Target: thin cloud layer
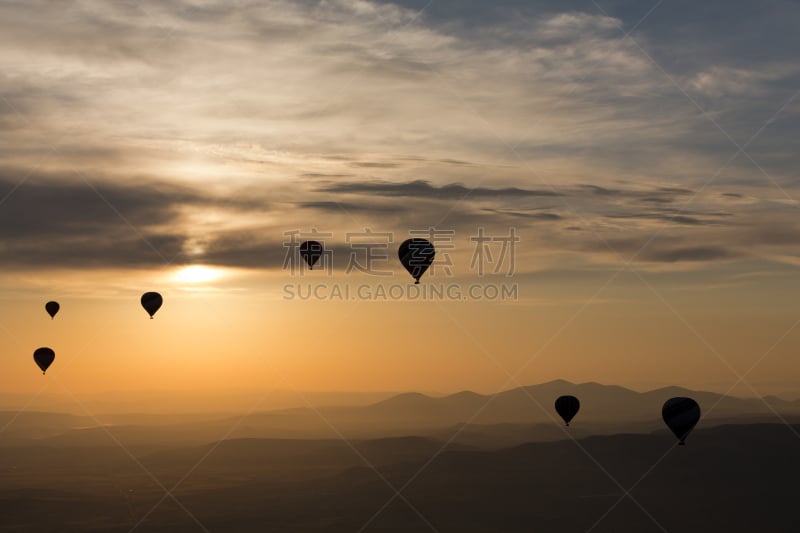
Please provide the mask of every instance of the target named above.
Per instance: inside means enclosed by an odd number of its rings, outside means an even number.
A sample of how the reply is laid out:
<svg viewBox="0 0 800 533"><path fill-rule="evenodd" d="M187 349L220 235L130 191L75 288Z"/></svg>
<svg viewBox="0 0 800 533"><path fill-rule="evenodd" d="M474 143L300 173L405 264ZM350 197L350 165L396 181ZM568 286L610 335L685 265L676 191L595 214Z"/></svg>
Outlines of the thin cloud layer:
<svg viewBox="0 0 800 533"><path fill-rule="evenodd" d="M640 2L442 2L357 0L240 2L76 2L54 9L50 3L38 0L0 4L0 125L3 129L0 219L1 261L10 268L43 269L58 264L74 267L155 268L169 260L269 269L280 268L283 233L315 227L342 235L369 227L402 233L414 228L441 227L469 236L478 228L518 228L524 239L525 268L606 268L645 246L636 258L644 267L713 269L718 264L758 259L776 263L796 263L797 120L800 71L788 50L797 50L800 9L795 3L708 2L701 13L688 1L645 6Z"/></svg>
<svg viewBox="0 0 800 533"><path fill-rule="evenodd" d="M777 263L794 263L794 249L800 240L800 226L793 220L774 226L770 210L780 210L777 202L749 201L741 195L694 193L678 188L603 188L571 185L542 194L537 190L480 187L473 190L456 183L435 187L425 182L344 182L335 188L327 181L297 197L278 184L257 190L246 188L221 193L172 183L96 180L76 182L57 176L33 175L19 184L7 172L0 185L7 198L0 208L1 261L6 267L29 270L60 268L152 268L197 263L233 267L273 270L282 268L290 231L330 231L326 246L337 251L337 258L349 257L346 234L368 230L393 233L392 248L414 230L435 229L453 231L458 245L454 254L467 253L469 238L481 227L500 235L513 227L524 240L521 256L535 259L547 256L558 256L562 268L613 265L632 258L641 266L679 264L711 268L714 263L764 258ZM533 261L522 265L521 272L556 266ZM461 195L475 195L467 201Z"/></svg>

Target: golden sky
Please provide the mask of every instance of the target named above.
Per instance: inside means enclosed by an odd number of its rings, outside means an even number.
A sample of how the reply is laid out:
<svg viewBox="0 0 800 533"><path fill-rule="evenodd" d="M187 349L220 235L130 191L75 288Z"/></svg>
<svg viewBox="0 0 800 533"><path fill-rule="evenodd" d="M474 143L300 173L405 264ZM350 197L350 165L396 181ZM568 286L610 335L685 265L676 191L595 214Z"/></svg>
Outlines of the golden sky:
<svg viewBox="0 0 800 533"><path fill-rule="evenodd" d="M653 11L553 2L433 5L345 0L314 2L103 2L84 0L53 9L47 2L3 2L0 9L0 339L2 393L72 392L235 389L493 391L560 378L651 388L672 384L751 394L795 392L800 373L796 359L798 307L797 127L799 70L795 61L797 6L779 15L737 3L698 26L696 14L659 7ZM453 238L438 249L436 267L452 262L452 271L425 274L423 285L515 286L516 298L412 301L370 298L380 285L411 283L396 258L396 247L415 230L452 230ZM300 275L285 268L287 231L328 231L334 269ZM479 227L492 236L519 235L512 275L479 276L472 264ZM349 232L387 232L385 277L348 273ZM354 290L365 290L344 300L287 298L287 284ZM56 349L56 363L44 378L30 356L39 345ZM142 292L161 291L165 305L151 321L138 304ZM52 298L63 308L52 322L42 307Z"/></svg>

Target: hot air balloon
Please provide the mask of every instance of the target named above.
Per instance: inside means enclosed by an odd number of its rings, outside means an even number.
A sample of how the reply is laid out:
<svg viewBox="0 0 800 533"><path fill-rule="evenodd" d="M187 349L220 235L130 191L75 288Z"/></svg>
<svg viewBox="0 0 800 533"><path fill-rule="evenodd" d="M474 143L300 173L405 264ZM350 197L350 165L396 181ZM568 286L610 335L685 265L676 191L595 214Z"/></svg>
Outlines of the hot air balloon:
<svg viewBox="0 0 800 533"><path fill-rule="evenodd" d="M299 249L300 254L308 265L310 270L313 270L313 267L322 255L323 246L320 242L311 240L303 242L300 246Z"/></svg>
<svg viewBox="0 0 800 533"><path fill-rule="evenodd" d="M53 362L55 357L55 352L51 349L46 347L42 347L35 350L33 356L34 360L44 375L46 371Z"/></svg>
<svg viewBox="0 0 800 533"><path fill-rule="evenodd" d="M60 308L60 306L58 302L54 301L49 301L45 304L45 308L47 312L51 317L52 320L54 317L58 312Z"/></svg>
<svg viewBox="0 0 800 533"><path fill-rule="evenodd" d="M580 409L580 402L576 397L569 395L565 395L556 399L555 404L555 408L557 412L565 422L568 427L570 422Z"/></svg>
<svg viewBox="0 0 800 533"><path fill-rule="evenodd" d="M155 292L148 292L143 294L141 298L141 304L143 308L147 311L151 319L153 319L154 314L159 310L163 303L163 298L159 293Z"/></svg>
<svg viewBox="0 0 800 533"><path fill-rule="evenodd" d="M431 242L425 239L419 238L413 238L405 241L401 244L398 251L398 255L401 262L406 269L416 281L414 282L419 285L419 279L426 271L432 263L435 255L435 249Z"/></svg>
<svg viewBox="0 0 800 533"><path fill-rule="evenodd" d="M676 397L670 399L665 402L662 408L662 418L666 424L679 440L679 445L685 445L685 440L700 419L701 411L699 406L696 401L690 398L682 397Z"/></svg>

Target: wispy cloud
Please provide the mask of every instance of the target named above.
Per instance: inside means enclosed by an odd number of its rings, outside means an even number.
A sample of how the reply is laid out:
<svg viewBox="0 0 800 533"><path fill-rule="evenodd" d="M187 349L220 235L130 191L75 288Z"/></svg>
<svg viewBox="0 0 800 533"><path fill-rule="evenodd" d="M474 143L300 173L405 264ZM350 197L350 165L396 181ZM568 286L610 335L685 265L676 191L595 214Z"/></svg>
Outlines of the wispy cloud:
<svg viewBox="0 0 800 533"><path fill-rule="evenodd" d="M415 1L369 2L362 0L238 2L74 2L56 9L45 1L0 4L0 105L2 185L8 191L29 171L36 175L0 207L0 233L5 264L27 268L51 265L151 267L163 260L151 248L184 260L252 267L274 267L283 230L316 226L340 232L371 226L398 231L438 224L469 233L479 226L527 230L526 253L556 254L562 262L603 267L613 262L607 242L632 254L656 232L660 235L639 256L644 265L691 263L701 269L762 254L779 263L792 255L795 209L782 193L797 197L795 136L798 101L786 107L747 149L761 169L742 155L720 169L737 149L686 97L693 96L732 137L743 142L765 124L796 89L800 73L785 50L796 49L800 7L782 2L757 9L744 2L709 2L700 17L694 9L657 10L635 32L636 41L658 64L619 33L642 17L641 7L623 2L605 14L581 2L436 2L424 13ZM81 182L87 176L118 213ZM783 187L779 192L761 170Z"/></svg>

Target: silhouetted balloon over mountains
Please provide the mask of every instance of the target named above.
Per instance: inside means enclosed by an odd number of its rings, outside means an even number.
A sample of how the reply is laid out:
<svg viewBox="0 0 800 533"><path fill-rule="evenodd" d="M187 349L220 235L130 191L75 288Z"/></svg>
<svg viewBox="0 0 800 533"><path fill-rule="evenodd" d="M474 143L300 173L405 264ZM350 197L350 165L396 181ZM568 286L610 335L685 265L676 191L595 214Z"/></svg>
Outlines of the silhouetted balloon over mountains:
<svg viewBox="0 0 800 533"><path fill-rule="evenodd" d="M414 238L404 241L400 246L398 252L399 258L402 264L415 280L415 283L419 284L419 279L427 270L432 263L435 255L435 249L432 243L426 239L418 238Z"/></svg>
<svg viewBox="0 0 800 533"><path fill-rule="evenodd" d="M55 357L55 352L51 349L46 347L42 347L35 350L33 356L34 360L39 367L42 371L43 375L53 362Z"/></svg>
<svg viewBox="0 0 800 533"><path fill-rule="evenodd" d="M309 266L309 269L313 270L313 267L322 255L323 246L320 242L311 240L303 242L300 246L299 251L301 256Z"/></svg>
<svg viewBox="0 0 800 533"><path fill-rule="evenodd" d="M58 302L54 301L49 301L45 304L45 308L48 314L50 315L51 319L57 314L60 308L60 306Z"/></svg>
<svg viewBox="0 0 800 533"><path fill-rule="evenodd" d="M159 293L155 292L148 292L143 294L141 298L141 303L142 307L146 310L152 319L154 315L161 307L163 303L163 298Z"/></svg>
<svg viewBox="0 0 800 533"><path fill-rule="evenodd" d="M556 399L555 404L555 408L557 412L565 422L566 426L569 426L569 423L578 412L580 408L580 402L575 396L565 395Z"/></svg>
<svg viewBox="0 0 800 533"><path fill-rule="evenodd" d="M662 418L666 424L679 440L679 445L684 445L686 438L700 419L701 413L700 407L695 400L685 397L677 397L667 400L664 404L662 410Z"/></svg>

